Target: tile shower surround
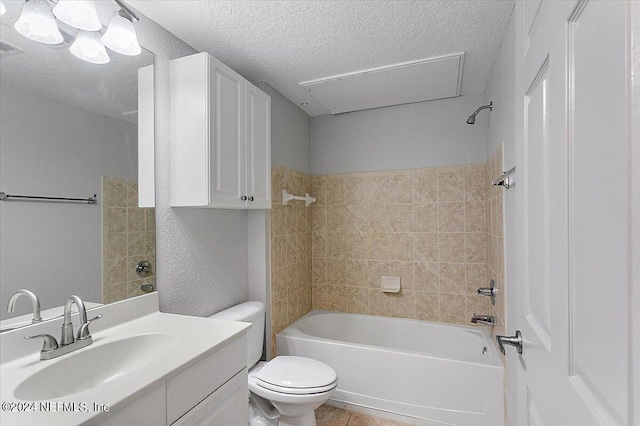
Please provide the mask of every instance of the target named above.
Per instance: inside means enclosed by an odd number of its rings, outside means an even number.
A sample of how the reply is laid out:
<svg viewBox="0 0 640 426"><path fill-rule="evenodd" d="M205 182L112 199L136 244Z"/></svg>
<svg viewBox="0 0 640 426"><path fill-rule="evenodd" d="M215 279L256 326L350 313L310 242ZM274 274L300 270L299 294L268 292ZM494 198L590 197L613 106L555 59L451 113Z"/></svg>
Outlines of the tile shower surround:
<svg viewBox="0 0 640 426"><path fill-rule="evenodd" d="M133 180L115 177L103 177L103 200L102 204L103 226L103 303L111 303L144 294L139 286L143 284L151 284L155 286L155 212L153 208L138 208L138 184ZM137 263L142 260L149 260L152 265L152 275L143 279L136 274L135 269Z"/></svg>
<svg viewBox="0 0 640 426"><path fill-rule="evenodd" d="M494 308L487 297L476 295L476 288L488 286L490 277L495 277L500 289L504 286L504 262L502 232L502 188L490 187L490 173L501 168L501 153L496 153L487 164L311 176L278 166L272 168L273 208L271 212L272 312L272 345L275 354L274 335L313 309L391 316L469 325L472 313L496 315L499 322L496 331L503 332L504 297L498 297L498 305ZM307 210L300 201L288 206L281 206L281 192L283 188L298 195L308 192L318 200ZM379 290L382 275L401 276L402 292L386 295Z"/></svg>
<svg viewBox="0 0 640 426"><path fill-rule="evenodd" d="M312 181L312 194L319 200L312 208L313 296L314 308L462 324L468 324L473 313L492 313L488 298L476 295L476 288L486 285L487 276L486 219L486 165L481 164L445 167L315 176ZM380 279L382 275L401 276L401 293L387 294L380 292Z"/></svg>
<svg viewBox="0 0 640 426"><path fill-rule="evenodd" d="M286 206L282 206L282 188L295 195L303 195L307 192L311 193L311 176L279 166L272 166L272 208L270 212L271 237L271 336L272 352L275 357L275 335L301 317L312 309L311 254L311 210L305 207L304 202L295 201Z"/></svg>

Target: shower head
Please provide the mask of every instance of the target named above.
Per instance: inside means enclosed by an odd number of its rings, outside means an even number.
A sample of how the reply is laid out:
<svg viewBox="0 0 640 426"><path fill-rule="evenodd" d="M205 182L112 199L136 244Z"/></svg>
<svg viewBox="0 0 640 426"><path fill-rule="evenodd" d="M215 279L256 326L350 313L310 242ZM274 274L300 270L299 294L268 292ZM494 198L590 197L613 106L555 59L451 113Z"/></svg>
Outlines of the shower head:
<svg viewBox="0 0 640 426"><path fill-rule="evenodd" d="M491 101L490 104L479 107L471 116L470 115L467 121L467 124L474 125L475 123L475 118L478 113L482 110L488 108L491 112L493 103Z"/></svg>

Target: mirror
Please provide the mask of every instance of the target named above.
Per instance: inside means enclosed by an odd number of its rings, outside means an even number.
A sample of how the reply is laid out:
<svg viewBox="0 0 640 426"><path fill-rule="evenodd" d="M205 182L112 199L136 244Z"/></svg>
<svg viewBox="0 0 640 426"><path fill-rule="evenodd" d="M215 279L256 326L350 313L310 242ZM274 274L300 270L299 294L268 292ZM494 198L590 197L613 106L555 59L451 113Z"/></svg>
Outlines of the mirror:
<svg viewBox="0 0 640 426"><path fill-rule="evenodd" d="M20 35L13 26L20 14L25 1L3 0L7 12L0 17L0 179L0 190L11 197L0 203L0 330L30 324L33 308L26 296L17 299L14 313L7 313L8 302L15 291L24 288L33 291L39 298L43 319L60 316L67 297L73 294L80 296L89 307L140 295L155 289L155 211L151 208L138 208L137 180L138 156L137 146L138 70L153 64L153 54L143 49L138 56L126 56L107 49L111 62L100 65L86 62L72 55L69 48L77 31L56 20L65 39L60 45L46 45ZM114 1L95 1L103 33L108 22L120 9ZM89 199L96 194L96 204L79 201L19 199L11 196L38 196Z"/></svg>

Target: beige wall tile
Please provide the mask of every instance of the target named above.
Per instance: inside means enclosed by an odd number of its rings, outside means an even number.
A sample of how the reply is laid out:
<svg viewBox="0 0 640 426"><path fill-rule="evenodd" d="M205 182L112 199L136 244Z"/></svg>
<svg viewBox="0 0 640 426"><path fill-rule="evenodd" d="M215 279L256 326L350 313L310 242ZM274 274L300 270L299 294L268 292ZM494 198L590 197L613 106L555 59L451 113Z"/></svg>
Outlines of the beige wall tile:
<svg viewBox="0 0 640 426"><path fill-rule="evenodd" d="M371 204L373 205L362 205L360 207L366 210L367 224L366 232L375 233L381 233L390 232L389 212L389 208L388 204L380 205Z"/></svg>
<svg viewBox="0 0 640 426"><path fill-rule="evenodd" d="M126 257L127 253L127 233L108 233L104 235L103 258L105 259L109 259Z"/></svg>
<svg viewBox="0 0 640 426"><path fill-rule="evenodd" d="M146 234L143 232L127 232L127 256L143 255L146 254Z"/></svg>
<svg viewBox="0 0 640 426"><path fill-rule="evenodd" d="M326 236L327 239L326 244L326 248L327 258L331 258L346 259L346 234L333 232L328 232Z"/></svg>
<svg viewBox="0 0 640 426"><path fill-rule="evenodd" d="M412 171L413 181L413 202L417 204L433 203L438 201L438 187L437 172L433 169L415 169Z"/></svg>
<svg viewBox="0 0 640 426"><path fill-rule="evenodd" d="M127 183L125 179L110 177L103 177L103 204L106 204L112 207L127 207Z"/></svg>
<svg viewBox="0 0 640 426"><path fill-rule="evenodd" d="M414 232L438 232L439 223L438 220L438 203L429 203L427 204L415 204L413 209L414 217Z"/></svg>
<svg viewBox="0 0 640 426"><path fill-rule="evenodd" d="M482 164L478 165L464 166L464 179L465 201L481 201L486 199L487 180L486 177L486 164Z"/></svg>
<svg viewBox="0 0 640 426"><path fill-rule="evenodd" d="M326 176L313 176L311 182L311 195L316 199L315 206L324 206L326 202Z"/></svg>
<svg viewBox="0 0 640 426"><path fill-rule="evenodd" d="M440 293L440 320L443 322L458 324L468 324L469 320L467 312L466 301L468 296L464 294L456 294Z"/></svg>
<svg viewBox="0 0 640 426"><path fill-rule="evenodd" d="M272 268L276 269L283 267L287 265L287 236L281 236L277 237L271 237L271 260Z"/></svg>
<svg viewBox="0 0 640 426"><path fill-rule="evenodd" d="M465 205L461 202L447 202L443 203L439 203L439 232L464 232L465 228Z"/></svg>
<svg viewBox="0 0 640 426"><path fill-rule="evenodd" d="M439 266L439 272L440 292L445 293L466 293L465 268L465 264L461 263L441 263Z"/></svg>
<svg viewBox="0 0 640 426"><path fill-rule="evenodd" d="M417 319L429 321L440 321L440 294L433 292L416 292L414 297L415 301L415 318Z"/></svg>
<svg viewBox="0 0 640 426"><path fill-rule="evenodd" d="M391 232L413 232L413 204L391 204L389 207L389 223Z"/></svg>
<svg viewBox="0 0 640 426"><path fill-rule="evenodd" d="M338 286L328 285L327 288L327 301L328 309L332 311L343 312L347 310L348 303L347 294L347 288L342 286Z"/></svg>
<svg viewBox="0 0 640 426"><path fill-rule="evenodd" d="M486 224L487 226L486 214L485 201L474 201L465 203L465 232L486 232Z"/></svg>
<svg viewBox="0 0 640 426"><path fill-rule="evenodd" d="M320 232L312 232L312 257L322 258L326 257L326 239L325 232L324 231Z"/></svg>
<svg viewBox="0 0 640 426"><path fill-rule="evenodd" d="M346 286L346 260L342 259L327 259L327 284L333 285L337 285Z"/></svg>
<svg viewBox="0 0 640 426"><path fill-rule="evenodd" d="M500 208L502 203L501 192L490 193L487 164L330 175L308 178L313 192L322 191L322 195L313 194L318 200L307 215L311 215L311 228L313 300L313 307L379 315L410 317L427 320L468 324L473 309L485 308L488 298L476 298L476 289L488 285L489 268L500 278L504 272L499 252L504 243L497 233L500 221L504 221ZM383 294L380 290L380 276L401 276L402 293L397 295ZM300 315L302 298L299 294L293 317ZM304 238L305 226L295 229ZM497 169L499 160L493 159L493 166ZM301 260L294 257L286 262Z"/></svg>
<svg viewBox="0 0 640 426"><path fill-rule="evenodd" d="M389 203L389 172L374 172L366 175L366 195L370 198L366 202L376 205L386 204ZM349 193L350 196L357 196L356 193Z"/></svg>
<svg viewBox="0 0 640 426"><path fill-rule="evenodd" d="M344 205L346 202L346 196L347 192L346 187L346 179L343 177L337 177L327 176L325 181L326 187L326 194L325 205Z"/></svg>
<svg viewBox="0 0 640 426"><path fill-rule="evenodd" d="M482 263L486 262L486 233L466 233L466 261L470 263Z"/></svg>
<svg viewBox="0 0 640 426"><path fill-rule="evenodd" d="M438 262L439 257L438 240L438 234L432 233L413 233L414 253L414 257L415 261L426 262Z"/></svg>
<svg viewBox="0 0 640 426"><path fill-rule="evenodd" d="M368 290L365 288L357 288L349 287L345 290L347 291L348 305L347 311L351 313L365 314L369 314L368 307Z"/></svg>
<svg viewBox="0 0 640 426"><path fill-rule="evenodd" d="M471 264L467 263L466 266L466 285L467 289L466 292L470 294L476 294L478 288L485 287L489 287L489 282L488 271L487 267L485 263L477 264Z"/></svg>
<svg viewBox="0 0 640 426"><path fill-rule="evenodd" d="M453 201L464 201L464 184L463 171L462 166L454 168L448 168L439 170L437 174L438 184L438 202Z"/></svg>
<svg viewBox="0 0 640 426"><path fill-rule="evenodd" d="M414 291L406 291L403 289L398 293L389 293L390 315L394 317L407 318L415 318L415 306Z"/></svg>
<svg viewBox="0 0 640 426"><path fill-rule="evenodd" d="M368 288L368 311L370 315L385 316L389 316L391 311L390 305L390 301L389 297L378 288Z"/></svg>
<svg viewBox="0 0 640 426"><path fill-rule="evenodd" d="M435 292L440 292L439 275L439 267L437 263L421 262L414 262L415 289L418 291Z"/></svg>
<svg viewBox="0 0 640 426"><path fill-rule="evenodd" d="M366 260L354 259L346 259L346 285L352 287L368 287L368 263Z"/></svg>
<svg viewBox="0 0 640 426"><path fill-rule="evenodd" d="M333 206L331 205L326 207L326 226L327 232L346 232L346 221L347 211L346 206Z"/></svg>
<svg viewBox="0 0 640 426"><path fill-rule="evenodd" d="M106 212L106 229L108 233L117 232L127 232L127 208L109 207Z"/></svg>
<svg viewBox="0 0 640 426"><path fill-rule="evenodd" d="M411 170L393 170L389 172L389 192L388 203L413 203L412 182L412 174Z"/></svg>
<svg viewBox="0 0 640 426"><path fill-rule="evenodd" d="M442 262L465 262L465 233L441 233L438 235L439 245L439 260Z"/></svg>

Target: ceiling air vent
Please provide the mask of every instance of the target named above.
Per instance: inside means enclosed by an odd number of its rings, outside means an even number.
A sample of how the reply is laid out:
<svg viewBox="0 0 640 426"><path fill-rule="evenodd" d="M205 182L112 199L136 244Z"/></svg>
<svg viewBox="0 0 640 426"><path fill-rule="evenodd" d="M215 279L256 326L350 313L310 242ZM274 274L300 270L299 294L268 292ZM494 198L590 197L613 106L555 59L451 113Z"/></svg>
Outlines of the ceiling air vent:
<svg viewBox="0 0 640 426"><path fill-rule="evenodd" d="M0 59L4 59L4 58L22 53L25 51L8 43L1 41L0 42Z"/></svg>

